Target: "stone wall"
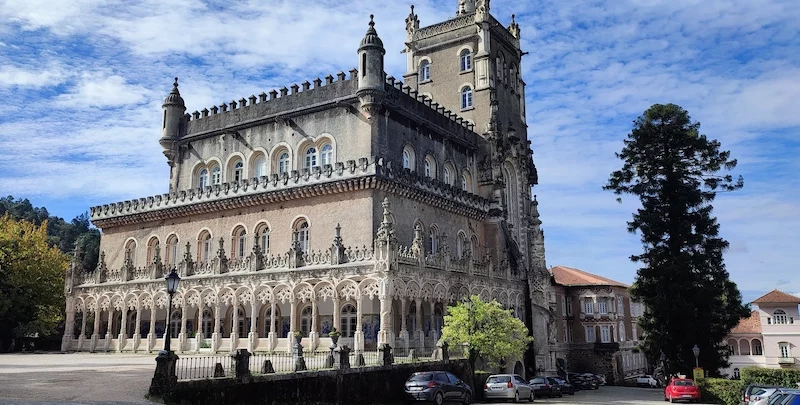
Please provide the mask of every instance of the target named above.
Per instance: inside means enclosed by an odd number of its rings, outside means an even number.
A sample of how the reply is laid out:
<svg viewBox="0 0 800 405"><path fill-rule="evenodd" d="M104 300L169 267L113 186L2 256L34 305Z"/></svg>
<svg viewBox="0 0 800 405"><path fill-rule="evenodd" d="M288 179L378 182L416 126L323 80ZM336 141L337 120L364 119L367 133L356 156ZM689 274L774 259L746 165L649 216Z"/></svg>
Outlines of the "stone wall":
<svg viewBox="0 0 800 405"><path fill-rule="evenodd" d="M449 362L367 367L354 369L257 376L248 381L238 382L232 378L210 379L178 382L175 388L165 396L164 401L168 404L178 404L182 403L223 405L228 404L367 404L376 403L387 404L404 402L404 384L413 372L435 370L448 370L466 382L470 381L471 371L469 364L466 360L454 360Z"/></svg>

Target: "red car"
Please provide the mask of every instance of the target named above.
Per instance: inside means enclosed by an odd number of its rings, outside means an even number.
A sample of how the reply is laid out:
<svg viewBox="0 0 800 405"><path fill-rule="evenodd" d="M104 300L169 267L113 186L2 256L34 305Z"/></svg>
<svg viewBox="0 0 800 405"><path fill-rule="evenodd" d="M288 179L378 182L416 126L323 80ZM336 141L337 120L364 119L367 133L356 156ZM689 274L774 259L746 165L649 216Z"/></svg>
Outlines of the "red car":
<svg viewBox="0 0 800 405"><path fill-rule="evenodd" d="M700 402L701 398L700 390L692 379L674 378L665 389L664 394L664 401L674 402L680 400L691 402Z"/></svg>

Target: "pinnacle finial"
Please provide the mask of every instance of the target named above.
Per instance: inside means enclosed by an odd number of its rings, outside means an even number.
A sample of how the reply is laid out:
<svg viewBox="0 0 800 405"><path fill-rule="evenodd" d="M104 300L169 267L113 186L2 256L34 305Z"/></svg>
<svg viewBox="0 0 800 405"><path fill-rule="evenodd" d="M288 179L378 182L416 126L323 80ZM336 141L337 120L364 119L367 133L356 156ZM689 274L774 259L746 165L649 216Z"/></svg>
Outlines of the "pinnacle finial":
<svg viewBox="0 0 800 405"><path fill-rule="evenodd" d="M374 26L374 15L372 14L370 14L370 20L369 24L371 28L372 27Z"/></svg>
<svg viewBox="0 0 800 405"><path fill-rule="evenodd" d="M512 23L512 24L515 23L515 14L513 14L511 15Z"/></svg>
<svg viewBox="0 0 800 405"><path fill-rule="evenodd" d="M415 5L414 7L413 3L412 5L410 5L411 10L411 14L415 13L414 12Z"/></svg>
<svg viewBox="0 0 800 405"><path fill-rule="evenodd" d="M178 85L178 77L175 77L174 80L174 87L178 87L179 83Z"/></svg>

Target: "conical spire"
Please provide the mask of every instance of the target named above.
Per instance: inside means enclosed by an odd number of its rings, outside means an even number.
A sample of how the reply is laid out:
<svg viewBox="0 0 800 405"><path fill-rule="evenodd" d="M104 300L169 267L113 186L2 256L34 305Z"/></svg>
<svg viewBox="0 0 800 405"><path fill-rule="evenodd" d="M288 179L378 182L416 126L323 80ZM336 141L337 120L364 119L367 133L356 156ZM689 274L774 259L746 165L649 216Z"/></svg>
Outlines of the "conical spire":
<svg viewBox="0 0 800 405"><path fill-rule="evenodd" d="M185 104L180 94L178 88L178 77L175 77L172 90L171 90L170 94L166 97L164 101L164 105L177 105L185 108Z"/></svg>
<svg viewBox="0 0 800 405"><path fill-rule="evenodd" d="M371 14L370 17L369 27L365 35L360 44L359 51L368 48L377 48L383 50L384 46L382 41L379 37L374 27L374 15Z"/></svg>

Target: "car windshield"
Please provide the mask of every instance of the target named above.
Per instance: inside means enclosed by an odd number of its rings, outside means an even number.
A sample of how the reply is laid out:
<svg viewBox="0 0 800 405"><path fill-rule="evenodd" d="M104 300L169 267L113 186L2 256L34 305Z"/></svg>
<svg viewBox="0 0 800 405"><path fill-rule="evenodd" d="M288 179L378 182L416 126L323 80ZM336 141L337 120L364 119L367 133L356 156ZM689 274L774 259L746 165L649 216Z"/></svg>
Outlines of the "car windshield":
<svg viewBox="0 0 800 405"><path fill-rule="evenodd" d="M424 373L422 374L417 374L412 376L409 380L410 382L417 381L431 381L433 378L433 374Z"/></svg>
<svg viewBox="0 0 800 405"><path fill-rule="evenodd" d="M511 380L510 376L491 376L487 379L486 383L506 383L510 381Z"/></svg>
<svg viewBox="0 0 800 405"><path fill-rule="evenodd" d="M537 378L533 378L530 382L530 383L535 384L544 384L545 382L544 378L538 377Z"/></svg>
<svg viewBox="0 0 800 405"><path fill-rule="evenodd" d="M689 380L678 380L674 381L674 383L675 386L693 386L695 385L693 381Z"/></svg>

